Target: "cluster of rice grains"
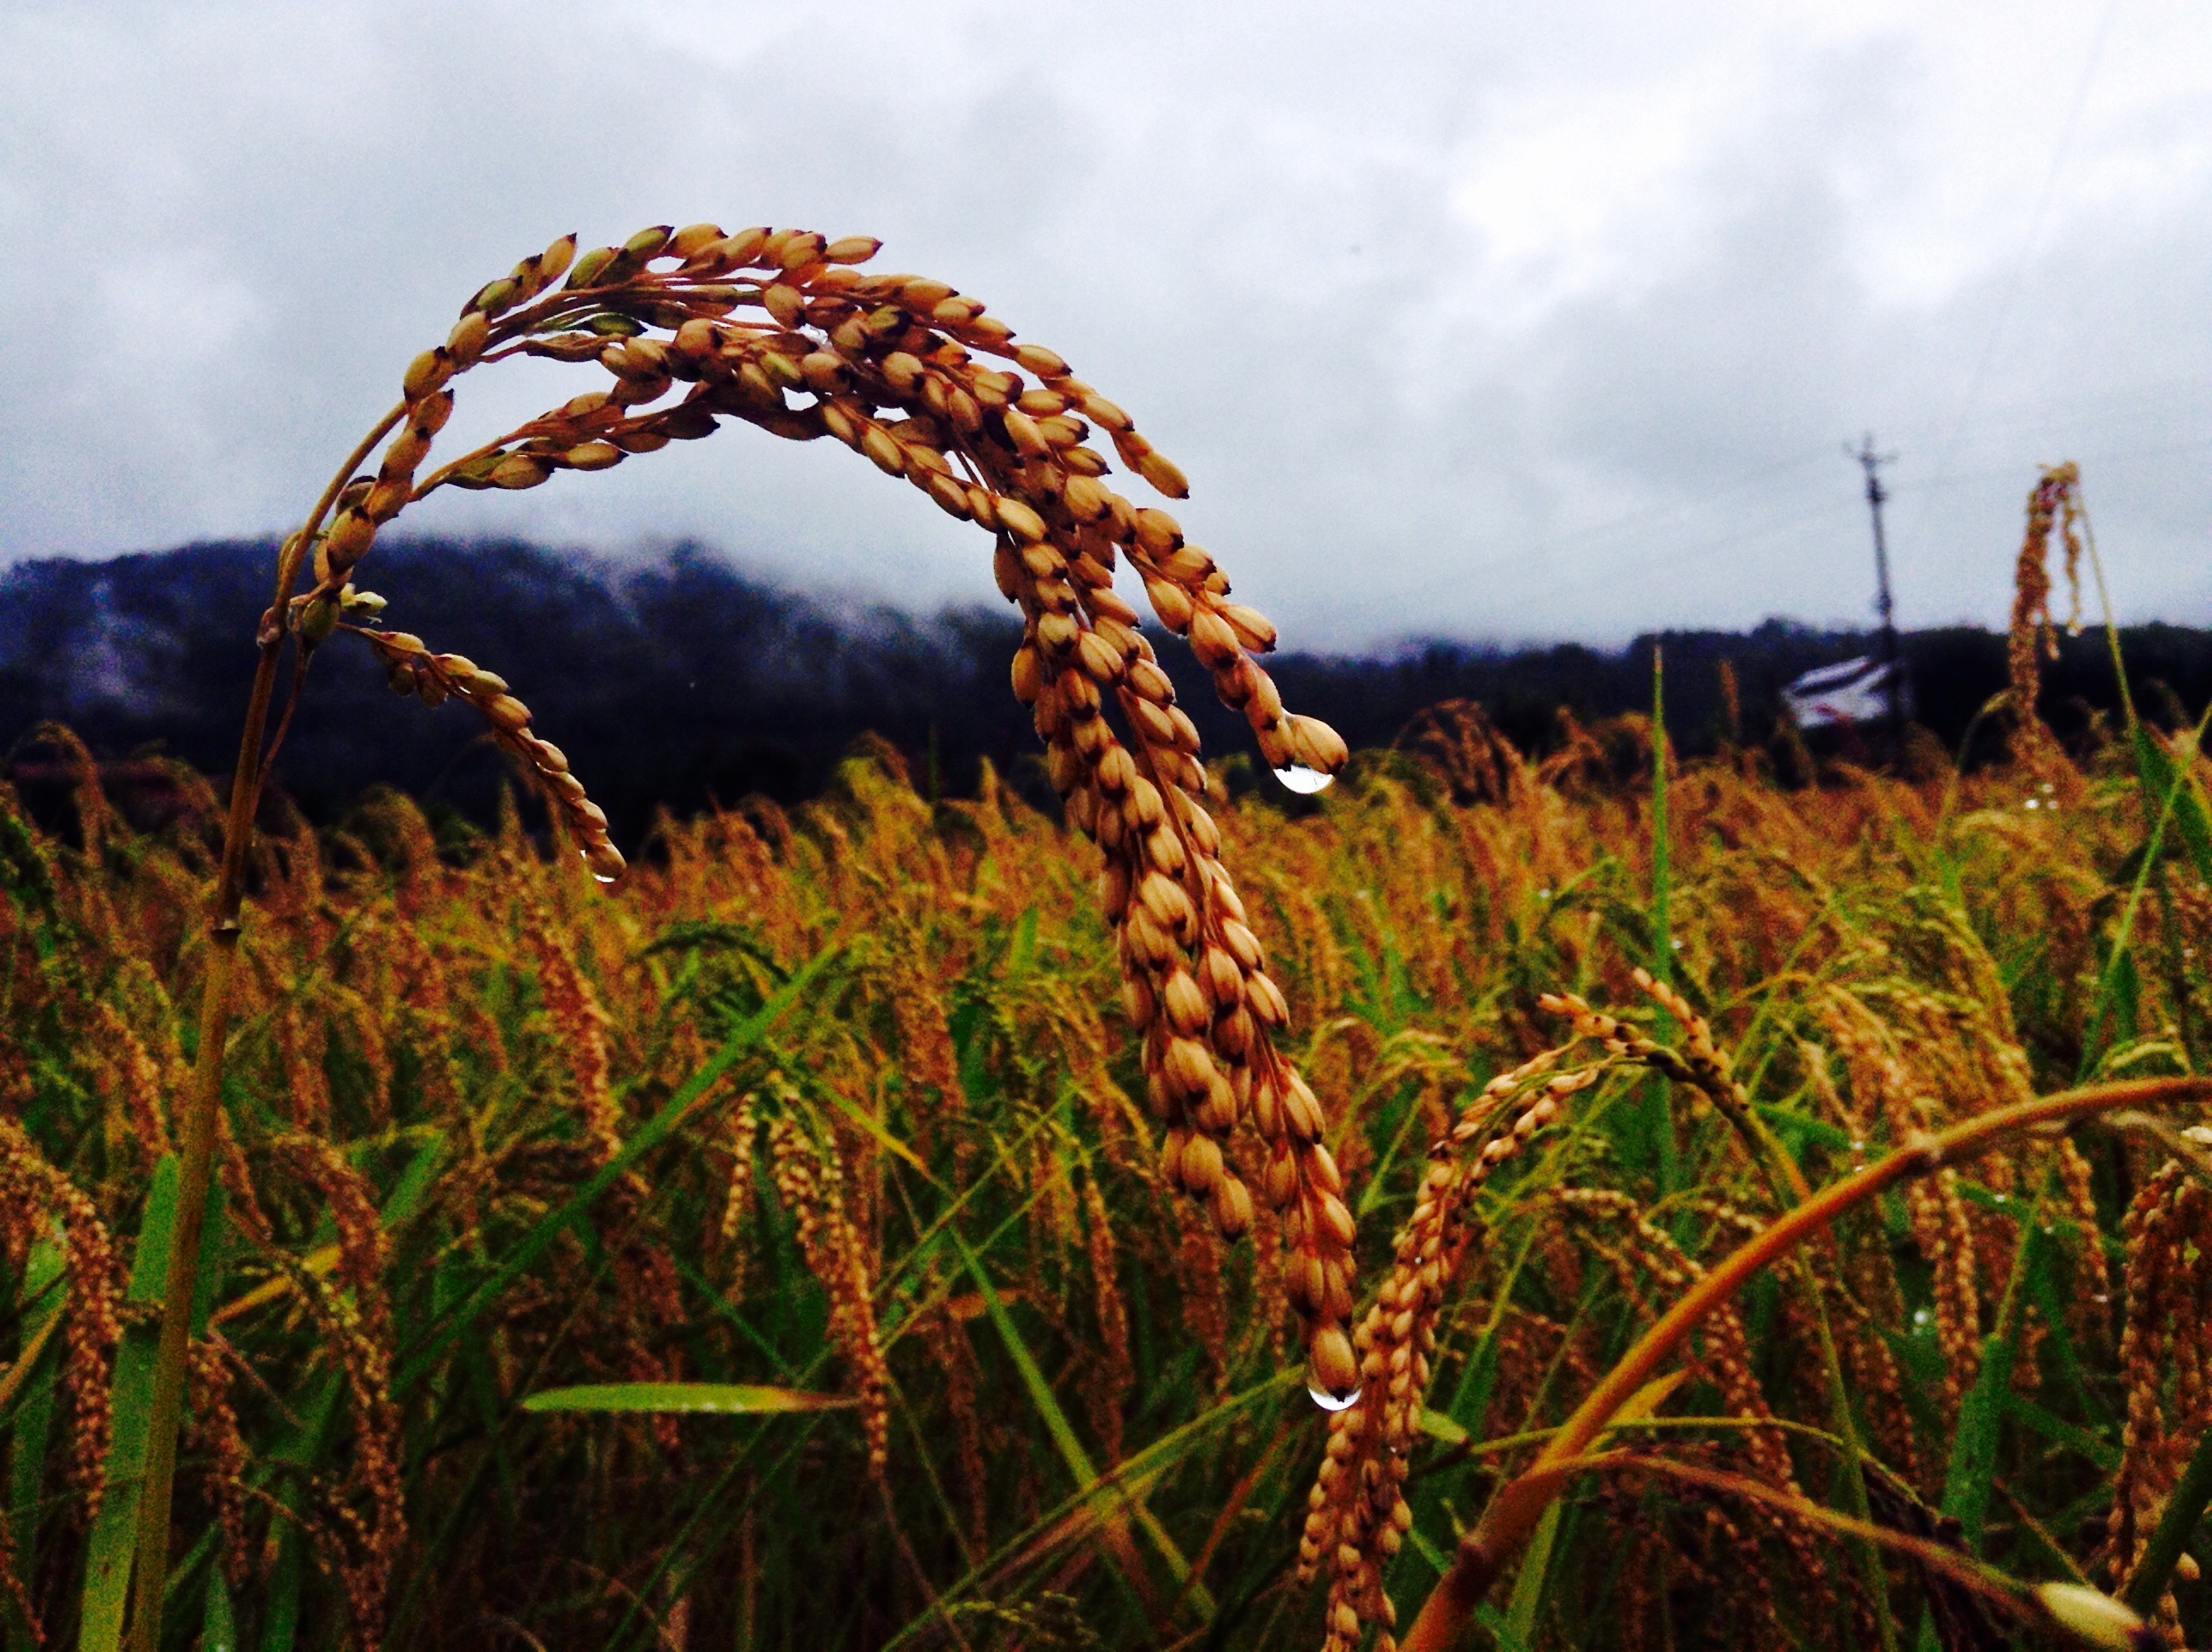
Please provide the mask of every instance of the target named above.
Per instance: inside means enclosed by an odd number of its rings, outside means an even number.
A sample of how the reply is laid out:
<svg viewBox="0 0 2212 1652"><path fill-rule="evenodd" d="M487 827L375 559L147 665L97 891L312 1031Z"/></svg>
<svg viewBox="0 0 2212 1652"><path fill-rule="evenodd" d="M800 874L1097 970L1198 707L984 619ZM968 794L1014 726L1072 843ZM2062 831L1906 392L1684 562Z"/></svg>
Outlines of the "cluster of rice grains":
<svg viewBox="0 0 2212 1652"><path fill-rule="evenodd" d="M1161 623L1186 639L1225 704L1244 714L1265 760L1297 790L1318 789L1347 759L1344 742L1323 723L1290 713L1255 655L1274 647L1273 627L1230 596L1228 580L1165 512L1136 505L1106 483L1109 462L1088 443L1096 426L1129 469L1171 499L1188 493L1182 474L1054 352L1022 343L979 302L924 276L862 273L874 240L704 225L646 229L618 247L583 252L567 237L475 295L446 343L416 359L378 471L348 483L313 552L316 587L294 602L295 626L311 641L380 599L352 590L349 578L380 525L438 487L529 489L562 470L592 471L710 433L728 416L796 440L830 435L996 537L995 578L1025 623L1012 679L1049 750L1049 771L1072 821L1105 855L1099 896L1119 938L1128 1015L1142 1039L1149 1103L1166 1129L1162 1160L1171 1182L1209 1206L1217 1230L1233 1239L1251 1226L1255 1175L1291 1248L1288 1296L1304 1320L1314 1392L1340 1404L1358 1382L1348 1339L1352 1230L1315 1095L1273 1043L1289 1013L1219 853L1197 732L1113 580L1126 556ZM562 812L597 877L610 883L623 870L601 812L500 677L408 635L356 624L403 694L466 700ZM453 405L453 380L475 366L518 355L600 364L613 380L416 478ZM1231 1143L1241 1122L1257 1134L1257 1166L1241 1173Z"/></svg>
<svg viewBox="0 0 2212 1652"><path fill-rule="evenodd" d="M70 1466L71 1481L91 1512L97 1512L104 1493L102 1465L109 1446L112 1422L108 1381L121 1331L122 1294L112 1238L93 1201L52 1163L14 1121L0 1116L0 1259L17 1278L30 1279L34 1249L47 1248L40 1294L67 1292L47 1313L57 1310L64 1352L62 1370L72 1426ZM0 1546L9 1540L0 1522ZM0 1564L9 1558L0 1547Z"/></svg>
<svg viewBox="0 0 2212 1652"><path fill-rule="evenodd" d="M798 1239L810 1272L821 1283L829 1300L829 1332L850 1370L860 1402L870 1473L880 1480L887 1466L889 1430L888 1375L878 1338L872 1294L877 1272L848 1213L842 1173L836 1157L805 1125L796 1097L785 1088L784 1104L771 1118L767 1130L777 1195L796 1220Z"/></svg>
<svg viewBox="0 0 2212 1652"><path fill-rule="evenodd" d="M2083 548L2084 518L2080 496L2081 480L2078 467L2069 462L2046 469L2029 493L2022 544L2015 562L2014 594L2008 632L2008 685L2014 726L2029 750L2048 744L2049 733L2036 714L2042 659L2057 659L2057 632L2049 606L2053 586L2048 569L2048 553L2055 532L2063 547L2063 573L2071 598L2067 629L2079 631L2081 610L2080 564Z"/></svg>
<svg viewBox="0 0 2212 1652"><path fill-rule="evenodd" d="M2116 1588L2125 1586L2137 1564L2190 1457L2212 1429L2212 1187L2171 1159L2147 1181L2130 1205L2122 1226L2128 1254L2124 1328L2118 1359L2127 1393L2123 1453L2114 1474L2106 1546L2100 1558ZM2181 1644L2176 1600L2169 1588L2160 1603L2158 1618L2177 1644ZM2185 1556L2180 1576L2192 1576L2197 1564ZM2199 1128L2192 1133L2212 1145L2212 1132Z"/></svg>
<svg viewBox="0 0 2212 1652"><path fill-rule="evenodd" d="M1534 1136L1558 1120L1569 1099L1620 1066L1650 1066L1705 1092L1729 1112L1747 1105L1705 1023L1677 993L1638 968L1632 979L1683 1024L1684 1045L1677 1051L1571 993L1543 995L1540 1006L1571 1023L1568 1042L1547 1048L1487 1083L1431 1150L1410 1219L1395 1238L1393 1266L1353 1336L1364 1385L1354 1402L1330 1418L1325 1455L1310 1494L1297 1565L1302 1580L1328 1571L1325 1652L1350 1652L1368 1624L1378 1624L1377 1652L1395 1646L1395 1608L1383 1588L1383 1570L1413 1521L1403 1490L1417 1442L1446 1297L1482 1222L1470 1206L1493 1173L1522 1154ZM1550 1201L1560 1212L1624 1223L1629 1234L1625 1248L1600 1249L1630 1300L1638 1300L1640 1274L1677 1293L1703 1270L1626 1195L1612 1188L1555 1189ZM1709 1326L1704 1364L1732 1415L1756 1420L1772 1418L1753 1371L1749 1341L1740 1316L1726 1309ZM1752 1462L1762 1480L1800 1496L1789 1455L1776 1435L1755 1430L1749 1436ZM1821 1571L1807 1535L1777 1521L1777 1534L1796 1552L1806 1579L1817 1584ZM1709 1200L1702 1202L1723 1233L1755 1222ZM1587 1043L1598 1047L1594 1059L1569 1061Z"/></svg>
<svg viewBox="0 0 2212 1652"><path fill-rule="evenodd" d="M1412 1218L1395 1237L1392 1267L1353 1337L1364 1387L1329 1419L1326 1453L1310 1493L1298 1554L1298 1576L1310 1580L1326 1564L1330 1572L1326 1652L1349 1652L1368 1621L1383 1624L1377 1646L1389 1652L1396 1612L1382 1587L1382 1568L1412 1525L1412 1510L1401 1494L1428 1386L1438 1316L1474 1229L1465 1218L1465 1206L1494 1169L1516 1157L1533 1137L1557 1117L1565 1100L1602 1076L1599 1065L1554 1072L1566 1049L1554 1048L1492 1080L1465 1109L1448 1137L1434 1145Z"/></svg>

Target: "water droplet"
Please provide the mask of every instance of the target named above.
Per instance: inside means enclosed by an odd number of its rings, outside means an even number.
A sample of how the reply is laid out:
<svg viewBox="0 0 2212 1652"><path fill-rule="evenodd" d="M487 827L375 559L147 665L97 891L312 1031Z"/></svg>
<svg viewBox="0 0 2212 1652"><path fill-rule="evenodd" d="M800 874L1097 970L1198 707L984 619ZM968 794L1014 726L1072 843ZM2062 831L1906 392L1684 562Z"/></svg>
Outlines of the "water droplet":
<svg viewBox="0 0 2212 1652"><path fill-rule="evenodd" d="M616 876L595 872L593 875L597 882L603 885L611 885L618 880Z"/></svg>
<svg viewBox="0 0 2212 1652"><path fill-rule="evenodd" d="M1357 1403L1361 1396L1361 1390L1356 1388L1340 1399L1334 1396L1327 1390L1310 1382L1308 1387L1310 1396L1319 1407L1333 1412L1342 1411Z"/></svg>
<svg viewBox="0 0 2212 1652"><path fill-rule="evenodd" d="M1929 1323L1932 1316L1929 1309L1923 1308L1914 1311L1913 1322L1917 1325L1923 1326Z"/></svg>
<svg viewBox="0 0 2212 1652"><path fill-rule="evenodd" d="M1553 898L1553 891L1548 888L1541 888L1536 892L1538 899L1547 901Z"/></svg>
<svg viewBox="0 0 2212 1652"><path fill-rule="evenodd" d="M1683 941L1678 938L1672 938L1669 942L1671 950L1679 951L1683 948Z"/></svg>
<svg viewBox="0 0 2212 1652"><path fill-rule="evenodd" d="M1332 774L1302 765L1293 764L1273 770L1275 778L1288 790L1302 794L1317 793L1331 785L1334 778Z"/></svg>
<svg viewBox="0 0 2212 1652"><path fill-rule="evenodd" d="M1994 1200L1996 1204L2002 1205L2009 1202L2008 1193L1999 1192L1994 1195Z"/></svg>
<svg viewBox="0 0 2212 1652"><path fill-rule="evenodd" d="M1863 1139L1853 1139L1850 1143L1850 1148L1854 1152L1862 1153L1865 1151L1868 1144Z"/></svg>

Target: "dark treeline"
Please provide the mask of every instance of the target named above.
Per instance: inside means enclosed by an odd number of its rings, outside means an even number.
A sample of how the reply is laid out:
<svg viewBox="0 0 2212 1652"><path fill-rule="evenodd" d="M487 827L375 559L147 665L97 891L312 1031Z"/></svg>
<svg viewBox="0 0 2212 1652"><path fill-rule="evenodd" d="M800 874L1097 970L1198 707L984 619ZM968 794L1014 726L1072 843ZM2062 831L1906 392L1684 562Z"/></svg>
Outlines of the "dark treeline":
<svg viewBox="0 0 2212 1652"><path fill-rule="evenodd" d="M788 803L819 792L856 738L872 732L900 749L920 783L963 793L987 760L1027 790L1039 789L1036 738L1008 688L1007 663L1018 633L1007 609L977 607L921 620L884 610L843 616L693 550L628 568L562 557L511 540L380 544L370 583L392 598L386 622L506 676L629 841L662 805L683 811L759 793ZM105 760L161 753L216 776L228 772L253 659L252 629L268 598L270 544L230 542L94 562L49 559L0 572L0 739L10 744L42 719L67 722ZM1616 652L1574 645L1509 649L1437 641L1361 657L1281 656L1270 663L1290 704L1333 722L1355 748L1390 744L1422 708L1453 698L1480 701L1508 738L1533 755L1558 743L1562 709L1584 722L1650 707L1651 636ZM366 652L341 636L321 653L277 768L280 785L311 819L333 819L372 784L400 787L440 812L487 818L507 773L470 710L397 702ZM1709 750L1728 735L1719 666L1729 662L1739 685L1738 738L1760 743L1775 730L1784 684L1804 671L1868 651L1867 635L1771 621L1748 633L1664 633L1668 728L1682 750ZM1923 725L1951 750L2006 677L2003 636L1963 626L1908 634L1904 643ZM2212 695L2212 633L2154 624L2123 633L2130 679L2145 714L2171 724ZM2063 638L2060 660L2045 668L2044 711L2063 737L2084 738L2118 701L2103 637ZM1171 642L1161 650L1212 751L1250 751L1249 737Z"/></svg>

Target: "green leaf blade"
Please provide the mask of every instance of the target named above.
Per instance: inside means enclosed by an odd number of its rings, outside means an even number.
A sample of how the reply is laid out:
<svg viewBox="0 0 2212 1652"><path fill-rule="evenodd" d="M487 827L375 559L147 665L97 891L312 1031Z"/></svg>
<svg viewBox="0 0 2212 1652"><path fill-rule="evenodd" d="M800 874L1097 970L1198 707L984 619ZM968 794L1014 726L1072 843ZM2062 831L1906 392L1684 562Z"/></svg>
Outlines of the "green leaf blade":
<svg viewBox="0 0 2212 1652"><path fill-rule="evenodd" d="M760 1415L823 1411L854 1406L858 1401L852 1396L768 1386L721 1383L643 1382L568 1387L541 1391L523 1400L523 1410L535 1413L591 1412L649 1414Z"/></svg>

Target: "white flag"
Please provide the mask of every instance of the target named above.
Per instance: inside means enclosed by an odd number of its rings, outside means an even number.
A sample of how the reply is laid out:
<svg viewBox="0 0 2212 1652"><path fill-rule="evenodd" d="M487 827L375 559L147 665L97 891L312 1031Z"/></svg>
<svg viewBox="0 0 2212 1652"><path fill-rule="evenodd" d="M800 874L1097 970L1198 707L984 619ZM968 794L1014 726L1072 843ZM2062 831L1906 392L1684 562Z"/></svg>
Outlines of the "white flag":
<svg viewBox="0 0 2212 1652"><path fill-rule="evenodd" d="M1889 688L1899 674L1898 662L1879 663L1867 655L1804 673L1784 689L1784 700L1796 724L1805 730L1844 724L1879 722L1889 714Z"/></svg>

